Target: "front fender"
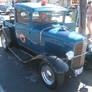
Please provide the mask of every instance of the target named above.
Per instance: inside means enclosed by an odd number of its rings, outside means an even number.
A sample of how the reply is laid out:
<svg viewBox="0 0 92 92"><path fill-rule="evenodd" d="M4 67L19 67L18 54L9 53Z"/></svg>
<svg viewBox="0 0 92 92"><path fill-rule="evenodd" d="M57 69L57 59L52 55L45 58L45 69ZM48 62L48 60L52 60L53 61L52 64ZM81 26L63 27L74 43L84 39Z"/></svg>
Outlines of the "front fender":
<svg viewBox="0 0 92 92"><path fill-rule="evenodd" d="M50 65L53 69L55 73L61 74L62 72L62 74L68 72L69 68L68 64L67 64L61 59L56 56L44 56L41 58L45 60L42 62L45 62L49 64L50 64Z"/></svg>

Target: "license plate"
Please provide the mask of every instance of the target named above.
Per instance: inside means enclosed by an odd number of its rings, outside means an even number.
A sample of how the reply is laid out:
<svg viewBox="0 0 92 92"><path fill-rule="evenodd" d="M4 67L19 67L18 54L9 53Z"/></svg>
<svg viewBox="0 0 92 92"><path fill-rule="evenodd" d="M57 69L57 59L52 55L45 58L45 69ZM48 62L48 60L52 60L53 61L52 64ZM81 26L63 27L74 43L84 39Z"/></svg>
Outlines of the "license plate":
<svg viewBox="0 0 92 92"><path fill-rule="evenodd" d="M77 77L79 75L83 72L83 67L80 68L75 70L75 77Z"/></svg>

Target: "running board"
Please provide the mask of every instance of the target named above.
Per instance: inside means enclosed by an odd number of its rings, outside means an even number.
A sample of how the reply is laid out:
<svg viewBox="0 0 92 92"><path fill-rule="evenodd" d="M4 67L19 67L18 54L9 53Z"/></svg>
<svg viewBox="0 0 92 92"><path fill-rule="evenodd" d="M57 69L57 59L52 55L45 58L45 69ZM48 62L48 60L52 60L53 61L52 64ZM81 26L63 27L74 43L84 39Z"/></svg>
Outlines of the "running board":
<svg viewBox="0 0 92 92"><path fill-rule="evenodd" d="M15 55L19 60L20 61L23 63L27 63L31 61L33 56L24 51L24 50L16 48L17 47L10 47L12 48L8 48L11 53L12 51L13 55Z"/></svg>

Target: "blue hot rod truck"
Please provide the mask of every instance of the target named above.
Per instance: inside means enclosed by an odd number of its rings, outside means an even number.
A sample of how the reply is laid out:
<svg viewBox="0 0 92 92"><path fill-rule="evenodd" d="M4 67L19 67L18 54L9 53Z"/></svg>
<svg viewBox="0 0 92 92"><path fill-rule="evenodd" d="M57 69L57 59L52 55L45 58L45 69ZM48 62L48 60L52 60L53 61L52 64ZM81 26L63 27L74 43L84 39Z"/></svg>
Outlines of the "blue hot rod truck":
<svg viewBox="0 0 92 92"><path fill-rule="evenodd" d="M3 22L1 37L1 39L2 47L6 50L10 50L21 62L26 63L36 60L40 63L40 74L43 81L46 86L50 88L56 88L61 86L64 81L64 79L65 75L69 73L70 74L76 76L82 73L83 69L84 61L86 50L87 43L86 38L79 34L73 31L71 33L70 29L71 30L73 26L72 22L70 26L70 24L66 22L65 21L65 15L68 16L67 11L67 9L65 8L54 5L43 3L20 3L22 4L17 3L16 5L15 3L15 13L14 18L10 17L10 20L7 20ZM68 20L68 19L66 20L67 22Z"/></svg>

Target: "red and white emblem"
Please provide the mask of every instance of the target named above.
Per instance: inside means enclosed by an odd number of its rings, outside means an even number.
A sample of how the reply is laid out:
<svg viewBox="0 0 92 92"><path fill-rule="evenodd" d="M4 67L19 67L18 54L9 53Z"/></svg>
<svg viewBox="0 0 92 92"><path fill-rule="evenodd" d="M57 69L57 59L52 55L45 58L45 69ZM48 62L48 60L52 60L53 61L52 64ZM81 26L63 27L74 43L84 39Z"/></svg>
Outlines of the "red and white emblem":
<svg viewBox="0 0 92 92"><path fill-rule="evenodd" d="M24 34L22 33L21 32L19 36L22 43L26 43L26 38Z"/></svg>

